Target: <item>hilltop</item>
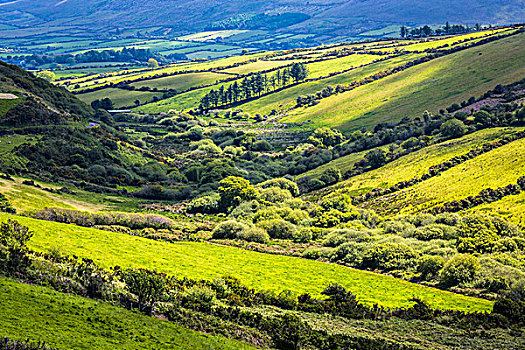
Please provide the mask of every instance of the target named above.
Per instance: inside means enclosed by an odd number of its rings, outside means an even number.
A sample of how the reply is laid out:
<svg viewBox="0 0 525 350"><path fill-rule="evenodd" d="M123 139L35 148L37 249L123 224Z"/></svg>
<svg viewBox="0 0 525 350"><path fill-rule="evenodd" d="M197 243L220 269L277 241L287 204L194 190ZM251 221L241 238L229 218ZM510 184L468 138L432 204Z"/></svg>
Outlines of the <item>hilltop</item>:
<svg viewBox="0 0 525 350"><path fill-rule="evenodd" d="M280 0L264 1L257 0L225 2L215 1L186 1L150 0L138 2L127 0L90 0L86 1L76 0L61 1L49 0L34 2L23 0L13 2L4 0L0 10L5 24L23 27L31 26L68 27L86 27L98 30L108 27L140 28L140 23L168 28L178 32L187 32L189 24L194 32L217 27L228 29L283 29L296 33L350 36L354 36L362 32L379 29L394 25L408 24L414 26L426 24L440 24L448 21L472 25L476 23L489 24L504 24L525 20L525 11L520 1L488 1L472 0L460 2L449 0L437 3L428 0L415 2L406 0L393 2L381 0L351 1L285 1ZM159 16L157 10L163 8L163 15ZM262 16L256 20L253 20L254 16Z"/></svg>

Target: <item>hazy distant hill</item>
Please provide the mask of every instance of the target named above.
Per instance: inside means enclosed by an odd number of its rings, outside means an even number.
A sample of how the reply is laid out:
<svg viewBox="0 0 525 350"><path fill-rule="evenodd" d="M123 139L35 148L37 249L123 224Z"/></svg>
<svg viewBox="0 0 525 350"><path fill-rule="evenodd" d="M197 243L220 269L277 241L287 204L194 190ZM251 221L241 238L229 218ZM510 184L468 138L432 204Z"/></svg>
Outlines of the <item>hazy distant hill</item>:
<svg viewBox="0 0 525 350"><path fill-rule="evenodd" d="M216 0L43 0L0 0L0 22L23 26L45 25L54 26L70 25L95 28L102 28L108 26L137 27L160 26L172 27L179 31L196 31L208 28L214 23L234 19L240 16L252 16L256 14L265 14L273 15L285 13L302 14L294 21L283 23L296 31L317 33L337 30L342 34L357 33L364 28L380 28L390 24L440 24L448 21L457 23L472 24L478 22L488 24L516 22L525 21L525 0L421 0L417 1L409 0L313 0L309 1L289 0L253 0L239 1L235 0L227 2ZM259 20L256 24L262 28L266 25Z"/></svg>

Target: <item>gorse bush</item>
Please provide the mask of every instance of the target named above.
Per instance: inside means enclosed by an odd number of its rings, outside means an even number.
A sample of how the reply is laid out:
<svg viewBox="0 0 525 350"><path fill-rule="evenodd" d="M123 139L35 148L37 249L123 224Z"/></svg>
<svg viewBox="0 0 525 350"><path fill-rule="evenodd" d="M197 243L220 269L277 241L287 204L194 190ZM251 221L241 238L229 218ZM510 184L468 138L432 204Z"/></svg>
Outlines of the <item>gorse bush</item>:
<svg viewBox="0 0 525 350"><path fill-rule="evenodd" d="M472 281L480 269L480 265L478 259L474 256L467 254L458 254L448 261L447 261L442 270L440 274L440 282L446 286L453 286Z"/></svg>

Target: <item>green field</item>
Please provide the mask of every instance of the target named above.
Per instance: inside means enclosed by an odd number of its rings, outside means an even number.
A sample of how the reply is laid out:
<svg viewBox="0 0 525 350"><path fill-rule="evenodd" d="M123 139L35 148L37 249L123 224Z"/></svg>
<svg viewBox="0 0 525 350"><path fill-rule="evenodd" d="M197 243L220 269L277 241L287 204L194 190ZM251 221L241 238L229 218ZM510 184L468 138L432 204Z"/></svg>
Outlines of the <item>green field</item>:
<svg viewBox="0 0 525 350"><path fill-rule="evenodd" d="M115 108L127 107L134 106L137 99L142 103L148 102L152 101L153 97L156 96L160 97L163 93L153 92L131 91L115 88L106 88L108 89L98 90L93 92L82 94L76 95L79 99L89 104L93 101L99 99L110 98L114 104Z"/></svg>
<svg viewBox="0 0 525 350"><path fill-rule="evenodd" d="M391 213L410 213L419 212L449 201L461 199L465 197L478 194L482 189L489 188L494 189L516 183L518 178L525 175L525 140L518 140L509 144L491 151L452 168L442 173L438 177L434 177L418 184L407 190L390 197L388 203L381 202L377 205L372 204L374 208L380 212L385 210ZM510 209L520 211L520 207Z"/></svg>
<svg viewBox="0 0 525 350"><path fill-rule="evenodd" d="M23 284L0 277L0 335L15 339L24 340L43 341L49 346L61 349L172 349L254 349L246 344L224 338L207 335L183 328L171 322L147 316L99 301L60 293L48 288Z"/></svg>
<svg viewBox="0 0 525 350"><path fill-rule="evenodd" d="M20 99L2 99L0 96L0 117L4 116L9 110L15 107L20 103Z"/></svg>
<svg viewBox="0 0 525 350"><path fill-rule="evenodd" d="M202 243L182 242L175 244L145 239L143 238L75 226L0 214L0 220L13 218L30 227L35 233L30 243L30 248L40 251L56 248L65 254L71 254L92 259L97 263L106 268L118 265L124 267L144 267L164 272L176 276L197 279L211 279L228 274L238 277L244 283L254 288L281 291L287 289L297 293L309 292L317 296L330 283L337 282L348 288L357 295L359 300L368 305L377 303L387 307L407 307L412 304L407 300L416 295L435 307L472 311L487 311L491 309L492 302L486 300L468 297L414 284L388 276L347 268L342 266L291 257L263 254L234 248Z"/></svg>
<svg viewBox="0 0 525 350"><path fill-rule="evenodd" d="M372 170L363 174L355 176L348 180L339 183L325 190L348 193L355 195L377 187L385 188L402 181L407 181L414 177L418 177L428 172L428 168L459 155L465 154L470 150L485 143L498 139L503 136L511 133L524 130L521 128L492 128L479 131L460 138L436 144L411 153L396 160L378 169ZM346 163L353 165L354 157L354 153L321 166L324 168L335 166L340 168L342 172L349 170L347 167L340 167L337 165ZM316 173L315 169L311 172Z"/></svg>
<svg viewBox="0 0 525 350"><path fill-rule="evenodd" d="M225 79L231 77L228 75L215 73L213 72L205 72L201 73L194 73L165 77L157 79L143 81L131 84L138 89L142 87L146 87L162 89L173 89L179 91L183 91L195 86L205 85L215 83L216 81Z"/></svg>
<svg viewBox="0 0 525 350"><path fill-rule="evenodd" d="M365 67L358 68L342 74L312 82L307 82L260 98L242 105L240 108L251 113L269 114L274 109L278 110L282 109L286 109L294 106L296 98L300 95L314 94L318 91L320 91L328 85L334 87L338 84L347 84L353 81L358 80L386 69L392 68L422 56L419 54L410 54L404 56L393 58L386 61L375 63ZM286 121L291 118L285 118Z"/></svg>
<svg viewBox="0 0 525 350"><path fill-rule="evenodd" d="M371 127L381 122L399 120L404 117L413 117L421 115L425 110L436 112L454 103L468 99L472 96L478 96L500 84L508 84L518 80L525 75L525 46L521 44L525 38L525 34L518 35L450 55L410 68L404 71L344 93L321 100L319 104L313 107L293 110L284 120L290 122L312 120L318 125L332 126L347 131L354 130L364 126Z"/></svg>

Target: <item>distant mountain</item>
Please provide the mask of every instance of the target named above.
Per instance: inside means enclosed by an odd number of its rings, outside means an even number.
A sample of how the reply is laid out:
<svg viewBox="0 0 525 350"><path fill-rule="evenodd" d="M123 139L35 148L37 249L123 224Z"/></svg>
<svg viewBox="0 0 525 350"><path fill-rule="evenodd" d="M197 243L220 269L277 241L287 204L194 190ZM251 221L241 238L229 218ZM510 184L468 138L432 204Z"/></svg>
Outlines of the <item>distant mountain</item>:
<svg viewBox="0 0 525 350"><path fill-rule="evenodd" d="M98 29L106 27L129 27L142 28L154 26L172 27L177 31L193 32L212 27L213 24L243 15L251 16L259 14L273 15L287 13L303 15L296 17L298 22L286 23L292 30L308 33L332 33L336 30L341 34L354 34L366 29L393 24L419 25L424 24L441 24L447 21L455 23L470 24L478 23L486 24L525 22L525 0L395 0L306 0L234 0L230 1L210 0L20 0L0 0L0 22L23 27L39 25L54 26L77 26ZM265 23L258 22L263 28Z"/></svg>

